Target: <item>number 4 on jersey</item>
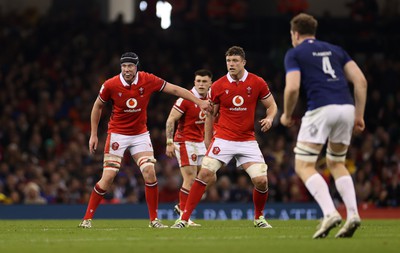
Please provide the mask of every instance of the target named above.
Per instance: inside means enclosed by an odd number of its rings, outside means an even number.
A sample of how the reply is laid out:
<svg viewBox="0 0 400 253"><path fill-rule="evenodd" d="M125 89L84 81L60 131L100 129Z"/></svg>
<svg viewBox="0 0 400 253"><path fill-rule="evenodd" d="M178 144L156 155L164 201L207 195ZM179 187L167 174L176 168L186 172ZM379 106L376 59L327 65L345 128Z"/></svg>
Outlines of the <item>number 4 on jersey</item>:
<svg viewBox="0 0 400 253"><path fill-rule="evenodd" d="M336 78L335 71L332 67L331 62L330 64L330 60L328 56L324 56L323 58L322 56L322 65L323 71L326 75L327 74L331 75L332 78Z"/></svg>

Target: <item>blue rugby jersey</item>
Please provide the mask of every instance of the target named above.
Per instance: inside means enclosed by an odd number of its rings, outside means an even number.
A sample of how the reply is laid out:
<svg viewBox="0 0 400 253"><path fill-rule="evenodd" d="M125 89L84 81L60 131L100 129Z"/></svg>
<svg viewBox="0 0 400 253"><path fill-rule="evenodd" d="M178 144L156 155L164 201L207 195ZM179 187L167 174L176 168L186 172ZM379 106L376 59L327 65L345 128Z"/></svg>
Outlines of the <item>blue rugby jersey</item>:
<svg viewBox="0 0 400 253"><path fill-rule="evenodd" d="M308 111L327 105L334 104L354 104L354 103L344 72L344 65L348 62L352 60L348 54L340 47L321 41L314 39L307 39L296 47L289 50L285 56L285 67L286 73L293 71L301 71L301 87L306 91Z"/></svg>

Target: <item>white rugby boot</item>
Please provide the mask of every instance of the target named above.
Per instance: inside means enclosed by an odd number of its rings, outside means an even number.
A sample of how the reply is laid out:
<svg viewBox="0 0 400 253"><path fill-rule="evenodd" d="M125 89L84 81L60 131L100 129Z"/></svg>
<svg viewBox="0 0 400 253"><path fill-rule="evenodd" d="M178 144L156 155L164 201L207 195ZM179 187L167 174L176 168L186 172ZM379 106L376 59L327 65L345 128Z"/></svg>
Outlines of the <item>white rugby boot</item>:
<svg viewBox="0 0 400 253"><path fill-rule="evenodd" d="M324 217L317 228L317 230L313 236L313 239L321 238L325 238L329 233L331 229L332 229L340 224L342 219L341 218L340 214L336 211L331 214Z"/></svg>
<svg viewBox="0 0 400 253"><path fill-rule="evenodd" d="M355 215L348 220L347 220L343 227L341 228L335 236L337 238L351 238L356 230L360 227L361 223L361 219L360 219L359 215Z"/></svg>

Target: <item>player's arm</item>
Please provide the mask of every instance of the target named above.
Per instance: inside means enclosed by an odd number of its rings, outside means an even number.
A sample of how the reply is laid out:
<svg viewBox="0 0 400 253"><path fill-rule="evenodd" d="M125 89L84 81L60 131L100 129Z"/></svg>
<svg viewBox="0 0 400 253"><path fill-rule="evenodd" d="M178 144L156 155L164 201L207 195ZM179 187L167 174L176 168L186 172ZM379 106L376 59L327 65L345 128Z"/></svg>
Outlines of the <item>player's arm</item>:
<svg viewBox="0 0 400 253"><path fill-rule="evenodd" d="M259 121L261 124L261 131L264 132L268 131L271 127L274 119L277 113L277 105L274 98L272 94L267 98L260 101L262 102L262 103L266 109L266 117L264 118Z"/></svg>
<svg viewBox="0 0 400 253"><path fill-rule="evenodd" d="M169 157L174 157L175 155L175 146L173 142L173 137L175 129L175 123L182 117L182 113L181 113L177 110L174 108L172 108L166 122L166 155Z"/></svg>
<svg viewBox="0 0 400 253"><path fill-rule="evenodd" d="M215 104L213 105L213 109L211 112L207 112L206 115L205 123L204 128L204 142L206 146L206 148L208 148L210 144L214 133L214 129L213 127L215 120L218 115L219 109L219 104Z"/></svg>
<svg viewBox="0 0 400 253"><path fill-rule="evenodd" d="M365 126L364 119L364 114L366 101L367 91L367 81L364 75L361 70L358 66L354 61L350 61L345 64L344 69L346 77L354 86L355 108L355 119L354 132L358 133L364 130Z"/></svg>
<svg viewBox="0 0 400 253"><path fill-rule="evenodd" d="M282 124L283 125L289 127L293 125L294 123L292 116L298 100L300 87L301 75L300 71L291 71L286 74L286 81L285 79L286 85L284 91L284 110L280 120Z"/></svg>
<svg viewBox="0 0 400 253"><path fill-rule="evenodd" d="M98 143L98 124L99 124L104 104L100 99L98 96L96 100L94 103L91 113L91 133L89 143L89 149L90 153L94 153L96 151Z"/></svg>
<svg viewBox="0 0 400 253"><path fill-rule="evenodd" d="M202 110L207 111L211 111L211 107L210 103L206 100L204 100L200 99L195 96L189 91L188 90L176 85L167 82L163 90L163 92L165 92L182 98L193 102L199 106Z"/></svg>

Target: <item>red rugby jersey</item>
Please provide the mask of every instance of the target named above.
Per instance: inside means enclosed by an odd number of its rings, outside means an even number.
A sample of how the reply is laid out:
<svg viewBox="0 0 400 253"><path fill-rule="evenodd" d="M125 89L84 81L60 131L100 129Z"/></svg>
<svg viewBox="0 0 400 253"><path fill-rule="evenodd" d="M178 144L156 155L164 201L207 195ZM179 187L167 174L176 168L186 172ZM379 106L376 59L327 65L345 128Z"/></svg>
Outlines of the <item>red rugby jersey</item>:
<svg viewBox="0 0 400 253"><path fill-rule="evenodd" d="M128 84L123 78L121 74L115 76L105 81L100 90L99 95L100 100L104 102L112 102L112 112L108 126L108 133L115 133L127 135L136 135L141 134L147 131L147 107L152 93L162 91L166 84L166 81L152 74L141 71L138 72L132 85Z"/></svg>
<svg viewBox="0 0 400 253"><path fill-rule="evenodd" d="M184 115L178 120L178 123L174 138L174 141L179 142L189 141L196 142L202 142L204 139L204 131L205 115L200 108L194 103L185 99L179 98L175 103L173 108L174 108ZM200 96L194 87L190 90L195 96L201 99L207 99Z"/></svg>
<svg viewBox="0 0 400 253"><path fill-rule="evenodd" d="M262 78L245 70L244 76L238 81L233 80L230 76L229 73L214 82L209 91L208 96L214 104L220 104L218 121L214 124L215 137L232 141L244 141L255 140L254 126L255 112L258 100L267 99L271 94L268 85Z"/></svg>

